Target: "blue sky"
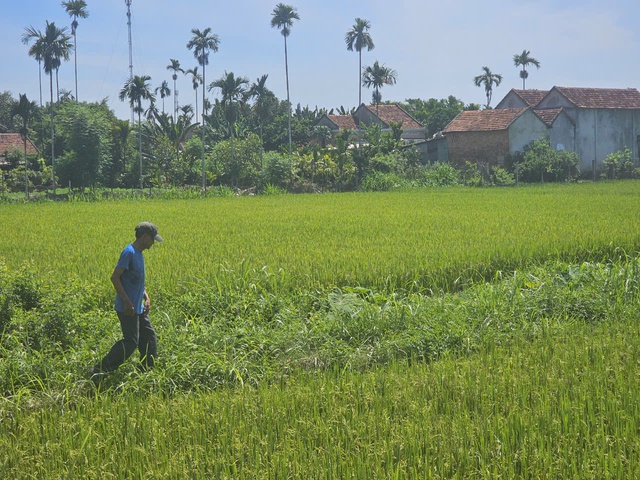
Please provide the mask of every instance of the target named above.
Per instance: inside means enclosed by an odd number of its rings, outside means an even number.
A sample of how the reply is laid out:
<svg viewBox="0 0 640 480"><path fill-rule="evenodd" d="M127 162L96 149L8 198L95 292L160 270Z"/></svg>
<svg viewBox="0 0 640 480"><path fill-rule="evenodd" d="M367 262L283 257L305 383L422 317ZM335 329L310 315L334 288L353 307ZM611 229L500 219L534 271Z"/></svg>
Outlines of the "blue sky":
<svg viewBox="0 0 640 480"><path fill-rule="evenodd" d="M291 103L312 107L354 107L358 100L358 53L347 51L343 38L358 16L370 21L375 50L363 52L363 66L377 61L397 71L397 85L382 88L382 100L403 101L408 98L444 98L451 94L467 103L485 103L484 91L472 84L484 65L503 76L503 83L494 90L493 106L512 88L523 87L512 57L526 49L541 62L541 68L531 70L526 88L548 89L554 86L640 88L640 4L637 0L495 0L487 3L476 0L365 0L284 0L297 8L300 17L288 38ZM132 0L133 73L151 76L153 88L166 79L173 89L170 71L165 70L170 58L178 59L185 70L198 64L186 46L193 28L210 28L221 38L219 52L211 54L207 72L207 84L229 70L252 81L268 73L267 85L281 99L286 98L282 35L269 25L276 0ZM79 100L96 102L108 97L108 104L120 118L130 118L129 106L117 97L129 74L127 19L125 0L87 0L90 17L79 20L78 35ZM46 20L67 27L71 21L58 0L3 1L0 29L2 69L0 75L0 90L27 94L33 101L39 98L37 64L20 40L24 27L31 26L44 30ZM178 78L179 104L196 103L189 77ZM74 91L73 59L60 68L60 87ZM363 88L363 101L370 102L371 92ZM166 99L166 110L171 111L172 99ZM48 88L42 94L48 99Z"/></svg>

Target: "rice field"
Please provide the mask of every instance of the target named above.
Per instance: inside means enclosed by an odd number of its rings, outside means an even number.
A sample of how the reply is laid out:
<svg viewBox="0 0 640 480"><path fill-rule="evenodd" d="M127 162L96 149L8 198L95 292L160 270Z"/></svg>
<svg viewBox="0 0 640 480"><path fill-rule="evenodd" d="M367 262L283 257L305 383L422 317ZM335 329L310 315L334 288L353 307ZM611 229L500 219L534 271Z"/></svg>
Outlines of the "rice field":
<svg viewBox="0 0 640 480"><path fill-rule="evenodd" d="M151 478L308 479L363 478L639 478L640 373L640 257L640 181L488 189L441 189L387 193L165 200L0 205L0 478ZM121 248L133 238L133 226L143 219L157 223L165 241L146 252L148 283L160 345L157 369L141 375L131 360L97 387L85 377L85 369L118 338L109 277Z"/></svg>

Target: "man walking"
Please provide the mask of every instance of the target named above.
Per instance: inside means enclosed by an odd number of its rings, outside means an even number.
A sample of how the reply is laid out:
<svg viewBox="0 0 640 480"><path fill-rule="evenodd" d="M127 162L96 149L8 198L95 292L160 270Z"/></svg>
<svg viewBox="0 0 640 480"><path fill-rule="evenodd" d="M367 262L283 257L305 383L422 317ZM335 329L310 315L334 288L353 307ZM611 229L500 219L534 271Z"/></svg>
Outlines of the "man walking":
<svg viewBox="0 0 640 480"><path fill-rule="evenodd" d="M140 353L141 367L146 370L152 368L157 352L157 344L156 335L149 318L150 300L145 288L145 265L142 252L152 247L155 242L163 242L162 237L158 235L158 227L151 222L142 222L135 227L135 241L125 247L111 276L111 280L116 292L116 298L114 307L120 322L123 338L114 344L106 356L97 364L90 369L90 375L113 372L137 349Z"/></svg>

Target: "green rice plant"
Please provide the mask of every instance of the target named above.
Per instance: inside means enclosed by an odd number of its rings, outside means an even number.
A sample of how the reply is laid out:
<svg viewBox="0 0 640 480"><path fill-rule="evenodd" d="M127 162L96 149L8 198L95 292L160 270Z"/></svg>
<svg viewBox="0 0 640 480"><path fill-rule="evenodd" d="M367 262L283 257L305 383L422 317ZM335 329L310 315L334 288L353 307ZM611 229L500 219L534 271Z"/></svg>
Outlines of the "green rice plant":
<svg viewBox="0 0 640 480"><path fill-rule="evenodd" d="M632 318L587 326L577 323L544 332L532 342L527 340L482 350L465 358L447 357L433 364L396 362L366 371L333 370L323 375L300 372L269 384L188 396L148 396L129 388L119 395L109 394L42 398L29 406L4 400L0 408L0 471L8 478L56 477L109 478L401 478L577 478L635 478L640 472L636 459L640 451L638 436L640 391L636 379L640 340L639 326Z"/></svg>

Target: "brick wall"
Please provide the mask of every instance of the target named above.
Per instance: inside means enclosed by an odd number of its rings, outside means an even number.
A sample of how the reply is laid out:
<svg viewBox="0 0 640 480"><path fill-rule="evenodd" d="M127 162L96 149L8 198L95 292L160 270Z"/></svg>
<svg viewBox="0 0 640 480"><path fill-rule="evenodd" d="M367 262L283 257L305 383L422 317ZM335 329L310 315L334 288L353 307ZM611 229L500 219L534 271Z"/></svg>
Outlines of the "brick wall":
<svg viewBox="0 0 640 480"><path fill-rule="evenodd" d="M459 166L463 166L467 160L472 163L479 162L493 164L497 164L499 159L503 159L509 155L509 139L508 130L500 131L474 132L447 132L446 136L448 145L449 159L450 163Z"/></svg>

